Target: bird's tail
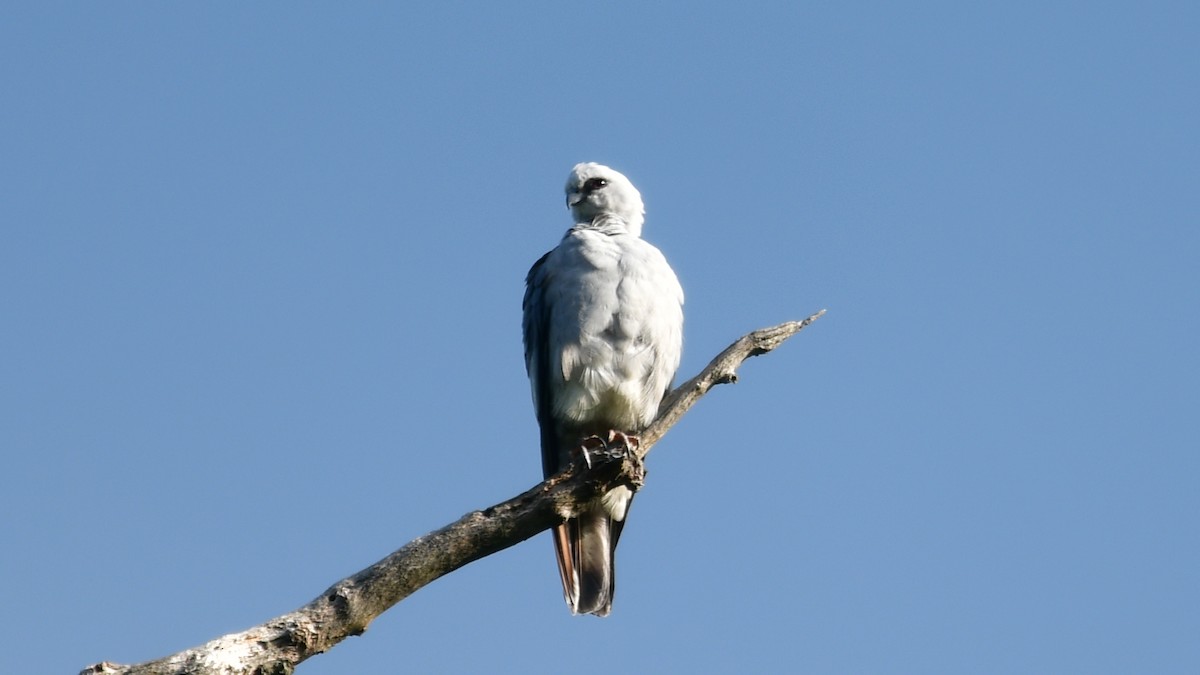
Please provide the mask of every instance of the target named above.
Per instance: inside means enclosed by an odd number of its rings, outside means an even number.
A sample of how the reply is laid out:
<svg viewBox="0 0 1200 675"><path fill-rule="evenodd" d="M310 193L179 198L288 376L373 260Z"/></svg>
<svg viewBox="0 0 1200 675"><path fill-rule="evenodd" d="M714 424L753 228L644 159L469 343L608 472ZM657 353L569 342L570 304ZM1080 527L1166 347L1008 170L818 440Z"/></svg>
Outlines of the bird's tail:
<svg viewBox="0 0 1200 675"><path fill-rule="evenodd" d="M555 528L554 540L566 603L575 614L591 613L600 616L606 616L610 613L615 586L614 552L623 522L614 521L603 506L597 504L581 515Z"/></svg>

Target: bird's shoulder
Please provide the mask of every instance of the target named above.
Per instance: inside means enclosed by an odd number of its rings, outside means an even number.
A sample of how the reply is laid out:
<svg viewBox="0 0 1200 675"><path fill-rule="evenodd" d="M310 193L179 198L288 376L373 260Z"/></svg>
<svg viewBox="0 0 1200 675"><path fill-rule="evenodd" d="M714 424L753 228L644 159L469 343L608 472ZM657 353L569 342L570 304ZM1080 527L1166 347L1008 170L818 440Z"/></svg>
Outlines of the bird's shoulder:
<svg viewBox="0 0 1200 675"><path fill-rule="evenodd" d="M558 246L545 254L532 267L527 277L527 302L530 294L554 287L564 290L577 284L617 283L626 278L646 279L669 297L674 296L682 304L682 291L677 278L662 252L648 241L628 233L604 233L594 229L577 227L568 231Z"/></svg>

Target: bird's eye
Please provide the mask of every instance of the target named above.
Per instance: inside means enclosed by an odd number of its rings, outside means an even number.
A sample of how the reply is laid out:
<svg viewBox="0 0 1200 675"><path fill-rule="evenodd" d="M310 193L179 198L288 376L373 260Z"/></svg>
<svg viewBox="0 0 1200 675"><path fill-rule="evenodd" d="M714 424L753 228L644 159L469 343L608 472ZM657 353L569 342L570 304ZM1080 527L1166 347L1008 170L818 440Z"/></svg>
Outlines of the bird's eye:
<svg viewBox="0 0 1200 675"><path fill-rule="evenodd" d="M591 178L586 181L583 187L585 192L592 192L604 187L608 184L608 180L601 178Z"/></svg>

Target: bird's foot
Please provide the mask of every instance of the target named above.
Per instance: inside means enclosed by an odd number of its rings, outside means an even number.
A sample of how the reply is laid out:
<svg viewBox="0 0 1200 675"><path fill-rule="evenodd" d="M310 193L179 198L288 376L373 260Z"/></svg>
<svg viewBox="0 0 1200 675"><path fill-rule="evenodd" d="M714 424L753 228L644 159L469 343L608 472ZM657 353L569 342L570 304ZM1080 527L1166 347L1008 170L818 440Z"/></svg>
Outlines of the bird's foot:
<svg viewBox="0 0 1200 675"><path fill-rule="evenodd" d="M571 452L575 469L582 469L587 472L601 471L593 476L597 480L608 480L619 477L613 485L623 485L636 493L644 485L645 471L643 460L639 455L640 437L619 431L613 430L604 435L594 435L583 439ZM579 467L578 463L581 458L585 468Z"/></svg>
<svg viewBox="0 0 1200 675"><path fill-rule="evenodd" d="M583 439L577 450L584 460L588 468L592 468L592 455L600 452L614 454L622 451L635 453L640 444L640 439L636 436L615 430L610 430L606 439L598 435L594 435Z"/></svg>

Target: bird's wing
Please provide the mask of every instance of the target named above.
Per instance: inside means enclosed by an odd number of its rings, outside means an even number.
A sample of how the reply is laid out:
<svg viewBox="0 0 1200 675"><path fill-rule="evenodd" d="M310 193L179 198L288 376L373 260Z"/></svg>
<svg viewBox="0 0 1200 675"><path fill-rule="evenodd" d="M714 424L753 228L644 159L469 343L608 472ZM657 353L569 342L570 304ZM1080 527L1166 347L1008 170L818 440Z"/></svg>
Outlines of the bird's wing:
<svg viewBox="0 0 1200 675"><path fill-rule="evenodd" d="M550 251L533 265L526 278L526 289L523 301L523 335L527 373L530 379L532 395L540 431L540 443L544 478L549 477L561 470L564 460L564 440L554 412L555 387L560 385L562 368L560 349L552 343L551 330L554 319L552 283L556 276L554 251ZM556 553L556 558L567 604L576 612L580 594L580 548L573 543L581 540L580 521L575 519L554 527L552 531Z"/></svg>
<svg viewBox="0 0 1200 675"><path fill-rule="evenodd" d="M531 391L537 419L541 433L543 475L548 478L560 470L556 425L553 412L553 384L550 339L550 324L552 314L547 287L553 276L552 265L546 264L553 251L541 257L530 269L526 278L526 289L523 301L523 336L526 368L531 384Z"/></svg>

